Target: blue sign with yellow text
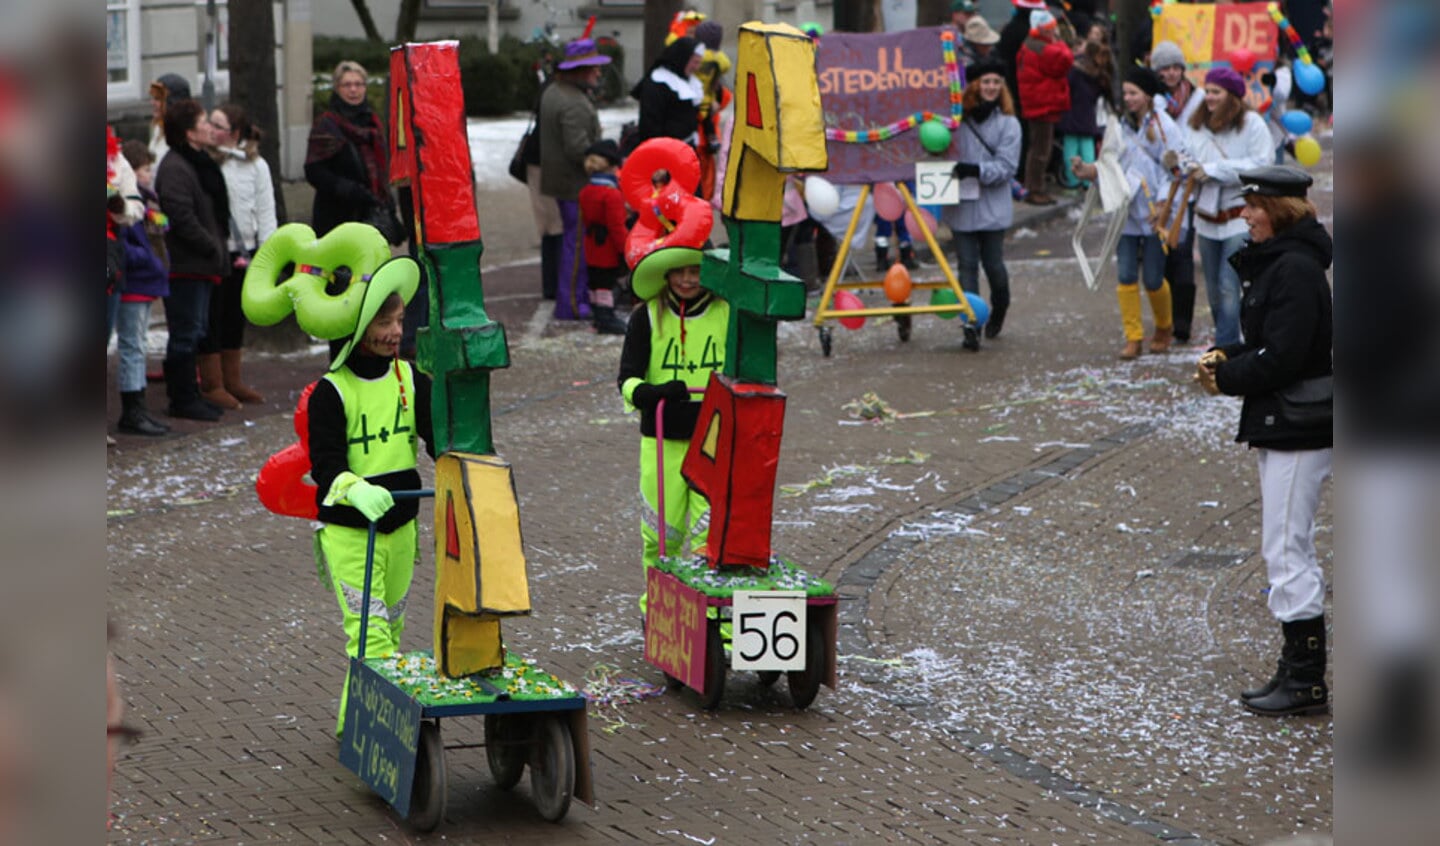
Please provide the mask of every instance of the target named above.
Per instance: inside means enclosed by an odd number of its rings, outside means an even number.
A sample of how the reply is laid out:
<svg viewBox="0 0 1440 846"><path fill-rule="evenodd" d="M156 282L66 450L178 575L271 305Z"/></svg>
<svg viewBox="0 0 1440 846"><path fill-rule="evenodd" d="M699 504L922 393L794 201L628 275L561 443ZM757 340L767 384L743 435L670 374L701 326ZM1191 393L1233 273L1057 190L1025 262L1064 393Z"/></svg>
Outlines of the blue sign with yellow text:
<svg viewBox="0 0 1440 846"><path fill-rule="evenodd" d="M416 763L422 708L419 703L357 658L350 660L349 689L340 761L390 804L401 817L408 815Z"/></svg>

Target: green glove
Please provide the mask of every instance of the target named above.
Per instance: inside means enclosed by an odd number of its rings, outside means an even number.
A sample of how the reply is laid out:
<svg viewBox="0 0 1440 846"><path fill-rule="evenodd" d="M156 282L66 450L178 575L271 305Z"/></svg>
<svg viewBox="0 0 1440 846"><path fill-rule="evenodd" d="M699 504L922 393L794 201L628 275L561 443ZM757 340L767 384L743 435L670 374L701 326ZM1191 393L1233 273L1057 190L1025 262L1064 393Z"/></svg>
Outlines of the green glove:
<svg viewBox="0 0 1440 846"><path fill-rule="evenodd" d="M378 521L394 504L393 496L389 490L361 479L350 486L344 499L371 522Z"/></svg>

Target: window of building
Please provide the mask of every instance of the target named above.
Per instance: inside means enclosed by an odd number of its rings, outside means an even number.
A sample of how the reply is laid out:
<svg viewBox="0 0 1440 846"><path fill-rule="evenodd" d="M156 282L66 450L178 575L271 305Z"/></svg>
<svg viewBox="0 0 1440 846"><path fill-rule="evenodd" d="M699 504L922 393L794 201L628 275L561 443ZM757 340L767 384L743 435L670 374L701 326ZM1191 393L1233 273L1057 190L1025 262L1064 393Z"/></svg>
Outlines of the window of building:
<svg viewBox="0 0 1440 846"><path fill-rule="evenodd" d="M140 18L139 0L106 0L107 26L106 34L107 60L107 99L137 99L141 97L140 62Z"/></svg>

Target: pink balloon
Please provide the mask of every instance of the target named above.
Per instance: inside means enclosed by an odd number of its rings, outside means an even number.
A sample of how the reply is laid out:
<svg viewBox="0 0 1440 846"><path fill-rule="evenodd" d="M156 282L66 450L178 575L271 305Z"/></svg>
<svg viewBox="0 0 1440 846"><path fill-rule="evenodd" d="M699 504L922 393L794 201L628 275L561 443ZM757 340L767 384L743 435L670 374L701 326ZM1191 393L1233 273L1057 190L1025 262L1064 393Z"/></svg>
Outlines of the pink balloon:
<svg viewBox="0 0 1440 846"><path fill-rule="evenodd" d="M874 207L876 214L884 220L892 222L900 219L906 212L905 204L898 190L893 183L884 182L875 184L873 193L874 201Z"/></svg>
<svg viewBox="0 0 1440 846"><path fill-rule="evenodd" d="M847 311L861 309L865 307L863 302L855 293L845 290L836 290L832 305L835 310ZM840 324L848 329L855 330L861 328L865 322L865 317L859 317L839 318Z"/></svg>
<svg viewBox="0 0 1440 846"><path fill-rule="evenodd" d="M923 241L923 236L915 218L908 209L904 215L904 222L907 230L914 241L918 243ZM932 235L936 233L937 222L933 214L926 209L917 206L920 212L921 219Z"/></svg>

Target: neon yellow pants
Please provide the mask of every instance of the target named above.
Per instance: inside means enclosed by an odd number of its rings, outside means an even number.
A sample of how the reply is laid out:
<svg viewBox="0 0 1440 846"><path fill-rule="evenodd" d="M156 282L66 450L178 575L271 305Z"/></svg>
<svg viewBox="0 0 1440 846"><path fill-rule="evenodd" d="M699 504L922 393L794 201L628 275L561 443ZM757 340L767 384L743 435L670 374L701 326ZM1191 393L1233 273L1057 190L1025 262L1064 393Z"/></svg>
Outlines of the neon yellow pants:
<svg viewBox="0 0 1440 846"><path fill-rule="evenodd" d="M680 471L682 461L689 446L689 440L667 440L664 444L665 501L663 511L666 527L666 556L679 555L684 549L688 538L691 553L702 551L708 541L709 502L686 483ZM657 498L658 464L655 437L642 437L640 459L640 489L643 505L641 523L641 533L643 545L642 558L644 569L654 566L660 558L659 539L660 509ZM643 582L639 605L643 614L647 605Z"/></svg>
<svg viewBox="0 0 1440 846"><path fill-rule="evenodd" d="M366 638L366 657L383 657L399 651L408 593L418 552L416 522L412 520L389 534L377 533L372 576L370 609ZM368 530L328 524L316 532L315 551L321 580L334 591L342 613L347 656L358 656L359 650ZM348 665L346 681L342 690L336 727L337 737L343 732L348 692Z"/></svg>

